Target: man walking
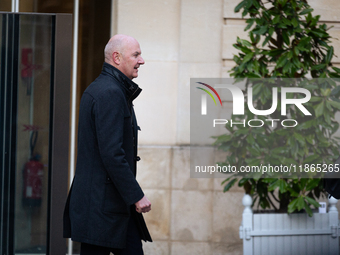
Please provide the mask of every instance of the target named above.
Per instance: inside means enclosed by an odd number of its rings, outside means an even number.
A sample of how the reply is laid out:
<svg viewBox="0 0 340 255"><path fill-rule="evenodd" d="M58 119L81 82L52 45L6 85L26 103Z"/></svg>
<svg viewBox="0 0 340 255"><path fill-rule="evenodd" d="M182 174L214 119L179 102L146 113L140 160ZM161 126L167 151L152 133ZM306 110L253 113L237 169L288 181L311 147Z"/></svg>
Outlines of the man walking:
<svg viewBox="0 0 340 255"><path fill-rule="evenodd" d="M139 44L136 39L125 35L115 35L109 41L104 49L105 61L101 74L85 91L82 97L80 105L78 135L78 151L76 172L65 208L64 217L64 237L69 237L74 241L81 242L81 255L107 255L111 252L117 255L138 255L143 254L141 239L145 241L152 241L141 213L145 213L151 211L151 204L136 181L136 162L141 159L137 156L137 133L138 127L132 103L142 90L131 80L137 77L139 67L144 64Z"/></svg>

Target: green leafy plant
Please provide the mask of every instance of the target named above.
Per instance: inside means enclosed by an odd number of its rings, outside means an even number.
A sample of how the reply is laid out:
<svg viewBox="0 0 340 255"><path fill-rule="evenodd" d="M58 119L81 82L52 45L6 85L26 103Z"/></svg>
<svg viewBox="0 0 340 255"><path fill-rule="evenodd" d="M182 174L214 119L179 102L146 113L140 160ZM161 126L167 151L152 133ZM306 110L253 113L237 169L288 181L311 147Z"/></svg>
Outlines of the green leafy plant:
<svg viewBox="0 0 340 255"><path fill-rule="evenodd" d="M290 213L304 209L311 217L312 213L311 206L318 207L317 199L324 194L321 176L317 175L320 165L317 163L328 164L333 163L339 154L338 141L333 135L338 129L339 125L335 119L335 114L340 108L340 88L337 84L337 78L340 78L340 69L332 66L331 60L334 55L334 50L330 43L329 28L324 24L318 24L320 16L312 16L313 9L308 5L307 0L269 0L265 3L261 0L244 0L235 7L235 12L242 11L242 16L247 18L245 30L249 31L249 39L238 39L233 46L240 51L233 59L236 64L231 71L231 76L238 79L246 79L245 96L251 86L253 93L253 105L260 109L269 109L272 104L272 87L277 87L277 83L263 82L262 78L274 78L283 82L283 86L287 86L285 78L294 78L294 82L288 80L289 86L309 89L312 98L304 105L313 116L306 116L296 107L289 107L286 114L299 123L295 128L287 128L277 125L273 127L269 125L258 128L243 127L242 125L226 126L229 133L216 137L215 145L220 149L227 152L226 162L218 162L222 165L259 165L261 164L306 166L311 167L308 177L290 176L292 178L282 178L275 175L267 175L265 179L256 174L252 176L235 174L228 178L223 183L225 192L229 190L235 183L244 188L245 192L252 195L254 203L258 203L261 208L273 208L278 211ZM264 116L255 116L246 108L244 119L269 119ZM271 119L281 119L279 104L278 110L271 114ZM299 94L293 94L290 98L298 98ZM239 117L232 116L233 120L240 121ZM314 81L310 82L305 77L312 77ZM278 99L281 93L279 88ZM260 80L250 80L255 78Z"/></svg>

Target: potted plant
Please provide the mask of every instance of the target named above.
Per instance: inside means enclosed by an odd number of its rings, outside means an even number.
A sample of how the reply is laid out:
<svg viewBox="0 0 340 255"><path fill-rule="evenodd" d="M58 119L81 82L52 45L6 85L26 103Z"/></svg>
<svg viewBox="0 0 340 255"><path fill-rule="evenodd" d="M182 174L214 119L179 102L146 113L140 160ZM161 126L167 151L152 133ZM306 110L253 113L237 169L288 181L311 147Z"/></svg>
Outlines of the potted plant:
<svg viewBox="0 0 340 255"><path fill-rule="evenodd" d="M245 30L249 31L247 39L238 38L234 46L239 52L233 59L235 63L230 75L236 79L247 79L244 94L251 88L253 96L253 104L259 110L271 109L272 101L272 93L271 82L265 82L250 79L261 79L274 78L284 82L287 77L295 80L289 86L307 88L311 93L311 99L304 105L312 115L306 116L296 107L289 107L287 115L299 123L293 128L286 128L281 125L271 126L266 125L260 128L245 127L241 125L226 126L228 133L215 137L215 144L219 150L225 151L227 155L224 162L219 162L220 165L253 166L262 164L302 166L303 171L305 166L310 170L307 175L301 176L291 175L287 178L273 174L269 174L262 178L261 174L245 175L238 173L233 174L223 181L224 192L228 191L234 184L244 188L245 192L253 197L249 205L249 195L243 202L246 207L243 216L243 223L240 229L240 235L244 240L244 251L246 255L249 250L245 247L254 247L254 241L249 234L253 230L246 227L256 225L254 216L246 217L253 214L249 206L256 204L263 209L271 208L278 212L286 212L285 217L301 219L299 221L308 221L309 216L313 215L313 207L318 208L319 204L316 200L326 193L323 189L322 176L318 175L318 163L326 164L327 168L339 155L338 140L333 136L340 126L335 119L335 114L340 108L340 89L336 79L340 77L340 69L333 66L331 61L334 54L334 50L330 43L329 27L318 23L320 16L312 16L313 10L305 0L243 0L235 7L235 12L242 11L242 17L247 17ZM256 116L246 107L244 117L231 116L233 120L237 121L257 118L261 120L264 116ZM299 216L293 217L290 213L306 211L307 218L303 220ZM280 119L280 113L271 113L271 119ZM312 82L304 80L307 76L313 78ZM332 217L337 223L337 211ZM272 221L268 218L267 222L271 224L277 220ZM333 237L334 241L338 242L338 238ZM296 94L291 97L300 98Z"/></svg>
<svg viewBox="0 0 340 255"><path fill-rule="evenodd" d="M231 69L231 76L237 79L270 78L285 80L285 78L294 78L295 84L289 82L290 86L304 87L311 92L311 99L305 105L312 115L307 117L296 107L291 107L287 110L289 116L297 121L298 125L293 128L285 128L280 125L257 128L244 127L240 125L231 127L226 125L229 133L216 137L215 145L220 149L228 153L225 161L218 164L247 165L257 165L264 164L305 166L312 167L317 171L317 163L329 164L334 162L339 155L338 140L332 136L339 129L339 124L335 119L335 114L340 108L340 88L337 84L336 78L340 78L340 69L333 66L331 61L335 51L330 44L330 38L327 25L318 23L320 16L312 16L313 9L303 0L269 0L266 4L261 0L244 0L235 7L235 12L242 11L242 16L250 17L246 20L249 39L238 39L234 46L240 51L233 59L236 65ZM235 174L224 180L224 192L228 191L235 183L244 188L245 192L253 196L253 206L256 202L263 209L272 208L280 212L292 213L303 209L311 216L313 207L319 207L317 199L324 194L322 182L322 178L316 178L316 171L309 171L309 178L279 178L275 175L262 178L258 175L252 176ZM271 83L256 82L246 83L245 94L251 86L253 94L253 104L259 109L270 109L272 102ZM254 114L246 107L244 119L254 119ZM279 112L274 112L270 117L274 119L280 119ZM302 79L309 76L313 78L313 82L306 82ZM233 116L235 122L240 118ZM264 116L257 116L260 120Z"/></svg>

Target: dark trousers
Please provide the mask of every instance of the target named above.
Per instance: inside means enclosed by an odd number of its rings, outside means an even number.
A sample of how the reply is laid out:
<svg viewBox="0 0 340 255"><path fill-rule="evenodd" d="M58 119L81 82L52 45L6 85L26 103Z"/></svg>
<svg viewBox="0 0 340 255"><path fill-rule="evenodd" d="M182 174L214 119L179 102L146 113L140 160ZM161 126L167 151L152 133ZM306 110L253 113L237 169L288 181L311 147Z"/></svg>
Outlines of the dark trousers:
<svg viewBox="0 0 340 255"><path fill-rule="evenodd" d="M111 251L114 255L143 255L142 243L139 235L138 230L134 221L131 216L129 223L128 229L127 238L126 248L122 249L117 249L99 246L89 244L85 243L81 243L81 248L80 255L109 255Z"/></svg>

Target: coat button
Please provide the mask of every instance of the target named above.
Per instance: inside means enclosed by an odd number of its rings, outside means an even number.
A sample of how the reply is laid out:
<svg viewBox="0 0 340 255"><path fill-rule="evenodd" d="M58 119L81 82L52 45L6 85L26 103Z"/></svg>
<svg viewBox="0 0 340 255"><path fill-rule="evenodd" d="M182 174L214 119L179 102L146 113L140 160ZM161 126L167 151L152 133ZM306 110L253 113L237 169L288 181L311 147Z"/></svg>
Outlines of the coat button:
<svg viewBox="0 0 340 255"><path fill-rule="evenodd" d="M140 161L141 159L138 155L136 158L136 161Z"/></svg>

